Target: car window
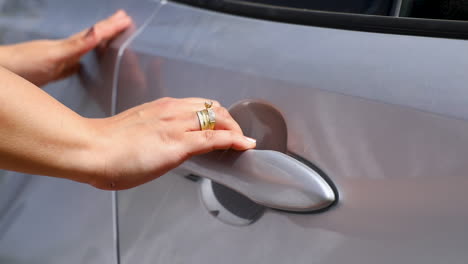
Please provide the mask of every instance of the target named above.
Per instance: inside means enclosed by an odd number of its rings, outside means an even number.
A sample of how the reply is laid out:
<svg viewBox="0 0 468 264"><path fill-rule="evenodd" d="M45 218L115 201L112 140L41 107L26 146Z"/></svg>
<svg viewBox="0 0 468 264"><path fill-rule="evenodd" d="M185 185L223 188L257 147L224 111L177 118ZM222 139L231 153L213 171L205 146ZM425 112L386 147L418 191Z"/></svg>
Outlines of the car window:
<svg viewBox="0 0 468 264"><path fill-rule="evenodd" d="M357 13L379 15L388 15L390 14L393 1L391 0L317 0L249 0L245 1L237 0L233 0L229 2L250 2L248 3L267 5L273 7L278 7L293 8L311 10L315 10L350 13Z"/></svg>
<svg viewBox="0 0 468 264"><path fill-rule="evenodd" d="M426 36L468 39L468 5L459 3L463 1L442 0L318 0L172 0L172 1L231 14L255 18L297 24L385 33Z"/></svg>

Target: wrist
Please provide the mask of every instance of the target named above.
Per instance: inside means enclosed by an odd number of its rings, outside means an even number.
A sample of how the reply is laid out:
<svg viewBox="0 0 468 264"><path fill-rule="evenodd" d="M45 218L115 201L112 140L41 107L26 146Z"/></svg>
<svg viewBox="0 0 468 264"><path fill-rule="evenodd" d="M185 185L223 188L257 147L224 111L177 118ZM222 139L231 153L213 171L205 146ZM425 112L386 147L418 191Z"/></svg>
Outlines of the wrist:
<svg viewBox="0 0 468 264"><path fill-rule="evenodd" d="M53 176L62 177L75 181L96 186L104 178L105 166L105 161L104 156L105 152L102 146L102 138L96 125L98 123L96 119L78 117L75 124L73 131L69 131L70 136L70 140L62 153L57 160L57 169Z"/></svg>
<svg viewBox="0 0 468 264"><path fill-rule="evenodd" d="M88 184L100 189L110 190L113 189L112 176L110 170L112 166L109 162L109 150L111 145L109 137L105 133L106 129L109 125L110 118L93 119L87 118L82 118L81 122L83 123L83 133L80 140L82 142L83 149L76 151L72 151L70 159L73 160L72 171L74 171L71 175L73 180Z"/></svg>

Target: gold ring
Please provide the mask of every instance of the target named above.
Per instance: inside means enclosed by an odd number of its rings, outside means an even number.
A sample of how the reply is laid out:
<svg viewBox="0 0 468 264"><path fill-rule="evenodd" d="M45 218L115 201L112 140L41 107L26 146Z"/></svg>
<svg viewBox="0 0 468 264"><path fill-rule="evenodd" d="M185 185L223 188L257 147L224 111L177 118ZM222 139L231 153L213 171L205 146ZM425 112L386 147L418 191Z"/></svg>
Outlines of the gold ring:
<svg viewBox="0 0 468 264"><path fill-rule="evenodd" d="M206 109L208 109L212 107L213 103L212 101L208 102L205 102L204 104Z"/></svg>
<svg viewBox="0 0 468 264"><path fill-rule="evenodd" d="M209 103L205 102L205 109L196 112L199 120L201 130L212 130L215 128L216 120L216 116L214 110L211 108L213 103L211 102Z"/></svg>
<svg viewBox="0 0 468 264"><path fill-rule="evenodd" d="M205 116L202 111L197 111L196 113L199 120L200 128L202 130L206 130L208 127L207 120Z"/></svg>

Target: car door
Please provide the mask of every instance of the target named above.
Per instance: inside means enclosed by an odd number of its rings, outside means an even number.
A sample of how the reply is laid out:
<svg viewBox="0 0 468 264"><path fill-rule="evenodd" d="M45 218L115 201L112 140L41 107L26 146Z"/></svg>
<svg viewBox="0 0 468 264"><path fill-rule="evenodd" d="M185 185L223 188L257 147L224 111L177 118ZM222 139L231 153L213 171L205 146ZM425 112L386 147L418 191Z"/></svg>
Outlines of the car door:
<svg viewBox="0 0 468 264"><path fill-rule="evenodd" d="M186 1L188 5L172 2L161 2L154 17L126 48L120 67L116 107L119 112L141 103L163 97L204 97L219 100L224 106L241 108L244 129L248 135L256 137L262 149L275 149L275 143L286 145L285 154L317 171L335 188L335 201L332 206L318 212L301 213L259 207L227 186L221 187L206 180L203 169L186 171L186 164L150 183L133 189L118 192L118 229L121 263L360 263L467 263L466 245L468 212L465 205L467 200L468 108L467 90L468 48L461 29L466 22L401 18L396 16L410 11L399 9L410 3L398 1L387 6L387 17L372 16L292 9L280 10L259 1ZM276 137L282 128L270 126L280 119L284 120L285 137ZM246 170L255 170L263 164L252 162ZM264 116L261 109L269 109L276 115ZM283 192L269 194L274 198L283 198ZM276 171L264 171L265 178Z"/></svg>
<svg viewBox="0 0 468 264"><path fill-rule="evenodd" d="M98 190L90 186L61 179L28 175L5 171L0 171L0 263L117 263L117 253L115 236L113 192ZM62 103L82 115L91 118L99 118L109 116L111 112L111 106L113 86L113 74L118 58L118 51L128 37L140 27L153 11L154 3L143 1L84 1L74 2L49 0L19 1L0 1L0 23L2 44L6 44L45 38L62 38L86 28L120 8L124 8L133 17L134 28L109 45L108 49L98 54L93 52L84 58L82 71L78 74L59 82L47 85L44 89Z"/></svg>

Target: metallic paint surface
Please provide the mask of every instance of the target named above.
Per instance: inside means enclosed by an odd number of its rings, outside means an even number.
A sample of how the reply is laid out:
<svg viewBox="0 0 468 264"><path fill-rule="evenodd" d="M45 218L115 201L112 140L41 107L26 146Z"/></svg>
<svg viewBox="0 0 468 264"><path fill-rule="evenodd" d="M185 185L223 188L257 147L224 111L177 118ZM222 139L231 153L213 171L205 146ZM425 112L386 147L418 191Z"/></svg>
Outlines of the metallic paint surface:
<svg viewBox="0 0 468 264"><path fill-rule="evenodd" d="M323 264L404 263L467 263L466 245L468 213L466 208L468 176L468 123L467 92L468 48L466 41L358 32L276 23L226 15L168 3L158 13L154 20L131 44L125 53L132 54L133 61L123 61L119 72L122 76L136 70L144 77L144 81L136 82L127 76L120 78L116 109L121 111L137 104L165 96L182 97L193 96L210 97L228 106L245 99L258 99L268 101L280 111L288 122L288 150L316 164L333 180L340 192L340 203L331 210L317 214L293 214L269 210L253 225L237 227L226 224L211 216L201 203L198 185L172 172L148 184L131 190L119 192L119 225L122 263L319 263Z"/></svg>

